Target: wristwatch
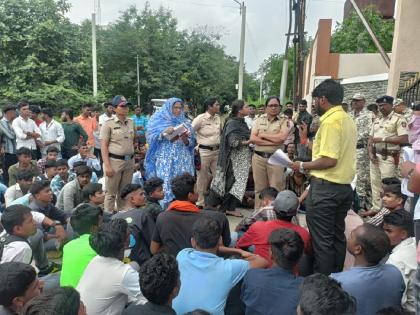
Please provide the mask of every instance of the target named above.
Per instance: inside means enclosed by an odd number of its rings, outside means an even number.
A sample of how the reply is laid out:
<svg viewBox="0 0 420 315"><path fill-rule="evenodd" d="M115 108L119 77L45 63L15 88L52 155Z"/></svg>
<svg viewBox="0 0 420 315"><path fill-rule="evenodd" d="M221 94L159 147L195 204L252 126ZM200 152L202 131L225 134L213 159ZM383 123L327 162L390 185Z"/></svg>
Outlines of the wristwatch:
<svg viewBox="0 0 420 315"><path fill-rule="evenodd" d="M305 171L304 167L303 166L303 162L300 162L299 167L299 171L300 173L304 173Z"/></svg>

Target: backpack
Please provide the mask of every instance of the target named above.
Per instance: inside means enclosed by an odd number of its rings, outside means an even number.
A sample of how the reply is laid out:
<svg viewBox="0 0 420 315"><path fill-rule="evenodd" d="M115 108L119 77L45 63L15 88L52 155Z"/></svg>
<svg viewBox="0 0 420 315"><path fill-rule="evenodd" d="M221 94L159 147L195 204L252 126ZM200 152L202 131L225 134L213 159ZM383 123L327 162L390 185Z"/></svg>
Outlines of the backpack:
<svg viewBox="0 0 420 315"><path fill-rule="evenodd" d="M6 235L0 236L0 261L1 261L3 254L4 248L5 246L14 242L24 242L30 245L27 239L17 236L8 234L4 234ZM32 263L32 258L34 257L31 257L31 261Z"/></svg>

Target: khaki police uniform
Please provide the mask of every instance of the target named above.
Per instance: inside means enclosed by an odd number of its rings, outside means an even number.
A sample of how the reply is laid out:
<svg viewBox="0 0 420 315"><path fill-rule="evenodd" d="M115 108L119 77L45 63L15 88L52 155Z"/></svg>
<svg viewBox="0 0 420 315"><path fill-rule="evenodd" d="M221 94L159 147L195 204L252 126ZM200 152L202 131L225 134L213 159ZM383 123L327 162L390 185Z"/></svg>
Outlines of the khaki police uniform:
<svg viewBox="0 0 420 315"><path fill-rule="evenodd" d="M376 155L379 164L370 163L370 172L372 192L372 210L379 211L381 208L381 199L380 194L382 183L381 184L382 179L390 177L396 177L398 168L400 152L400 146L383 142L373 144L372 153ZM407 123L404 117L392 111L387 117L380 116L374 121L370 135L373 138L382 138L405 135L408 135Z"/></svg>
<svg viewBox="0 0 420 315"><path fill-rule="evenodd" d="M279 166L268 164L268 160L273 153L278 149L283 148L283 145L261 146L255 144L254 153L252 157L252 168L255 190L255 209L259 209L261 201L259 197L260 192L265 188L269 187L273 187L280 191L283 189L283 174L284 170L282 166ZM270 121L267 114L263 114L255 121L252 129L252 133L258 133L278 134L283 127L287 128L287 118L280 115Z"/></svg>
<svg viewBox="0 0 420 315"><path fill-rule="evenodd" d="M113 212L115 208L115 202L117 202L117 209L120 210L123 206L123 201L120 197L121 190L127 185L131 183L134 170L134 138L136 133L135 124L129 117L123 122L116 117L107 121L103 125L100 133L103 140L109 140L109 156L110 164L115 173L113 177L110 178L105 175L105 184L106 190L104 206L106 211Z"/></svg>
<svg viewBox="0 0 420 315"><path fill-rule="evenodd" d="M207 112L199 115L192 121L192 126L196 133L196 140L197 140L201 163L201 168L198 173L197 180L197 190L199 197L197 204L199 206L204 206L204 194L207 190L209 186L211 178L215 176L218 157L220 140L221 120L218 114L212 116Z"/></svg>

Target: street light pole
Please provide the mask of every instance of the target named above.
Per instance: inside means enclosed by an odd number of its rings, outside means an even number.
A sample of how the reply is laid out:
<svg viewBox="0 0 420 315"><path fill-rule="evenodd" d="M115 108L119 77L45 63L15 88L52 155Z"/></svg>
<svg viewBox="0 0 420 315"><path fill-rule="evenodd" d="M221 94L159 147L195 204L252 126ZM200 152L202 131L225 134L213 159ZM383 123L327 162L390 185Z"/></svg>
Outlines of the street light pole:
<svg viewBox="0 0 420 315"><path fill-rule="evenodd" d="M139 64L139 57L138 53L136 57L137 63L137 105L140 106L140 81Z"/></svg>
<svg viewBox="0 0 420 315"><path fill-rule="evenodd" d="M96 45L96 14L92 12L92 65L93 85L93 96L96 97L97 95L97 64Z"/></svg>
<svg viewBox="0 0 420 315"><path fill-rule="evenodd" d="M243 92L244 72L244 57L245 41L245 37L246 15L246 7L243 1L241 4L240 2L236 0L232 0L234 1L240 5L240 13L242 17L241 24L240 50L239 59L238 83L238 99L242 99L243 97Z"/></svg>

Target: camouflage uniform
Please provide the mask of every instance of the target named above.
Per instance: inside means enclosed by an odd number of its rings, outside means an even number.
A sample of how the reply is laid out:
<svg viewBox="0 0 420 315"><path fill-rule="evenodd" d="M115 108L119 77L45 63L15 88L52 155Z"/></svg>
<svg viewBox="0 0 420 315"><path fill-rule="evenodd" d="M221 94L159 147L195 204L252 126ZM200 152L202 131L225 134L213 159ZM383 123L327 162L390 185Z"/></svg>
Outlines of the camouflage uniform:
<svg viewBox="0 0 420 315"><path fill-rule="evenodd" d="M371 193L370 168L369 162L370 162L367 143L372 125L375 118L373 113L365 108L357 114L353 111L349 114L353 119L357 127L358 136L357 141L357 147L356 154L357 158L356 163L356 172L357 176L356 185L356 191L359 197L360 203L360 207L363 209L370 209L372 201Z"/></svg>
<svg viewBox="0 0 420 315"><path fill-rule="evenodd" d="M413 115L413 110L410 108L406 108L401 114L405 119L407 123L410 122L411 119Z"/></svg>

